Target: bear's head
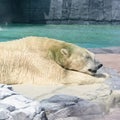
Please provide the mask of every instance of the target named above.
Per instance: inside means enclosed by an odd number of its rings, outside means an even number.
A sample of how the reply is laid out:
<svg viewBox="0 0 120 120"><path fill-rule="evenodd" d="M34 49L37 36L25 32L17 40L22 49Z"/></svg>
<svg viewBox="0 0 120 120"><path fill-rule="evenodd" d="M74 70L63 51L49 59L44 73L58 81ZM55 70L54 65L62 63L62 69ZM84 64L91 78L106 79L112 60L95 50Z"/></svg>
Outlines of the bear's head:
<svg viewBox="0 0 120 120"><path fill-rule="evenodd" d="M64 68L70 70L86 73L91 75L95 75L95 73L96 73L98 69L102 67L102 63L101 65L98 61L95 60L95 55L86 49L84 48L82 48L72 44L69 44L59 47L54 46L54 47L51 52L52 52L52 59L58 64Z"/></svg>

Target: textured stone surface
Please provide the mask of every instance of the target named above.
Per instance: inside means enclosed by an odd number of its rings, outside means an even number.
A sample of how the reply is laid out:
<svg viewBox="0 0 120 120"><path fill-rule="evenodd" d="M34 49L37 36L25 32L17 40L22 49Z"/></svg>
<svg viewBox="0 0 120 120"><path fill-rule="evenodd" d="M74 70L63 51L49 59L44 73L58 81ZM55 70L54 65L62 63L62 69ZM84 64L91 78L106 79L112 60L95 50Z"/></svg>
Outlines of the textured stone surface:
<svg viewBox="0 0 120 120"><path fill-rule="evenodd" d="M59 118L55 120L83 120L83 119L76 117L68 117L66 118Z"/></svg>
<svg viewBox="0 0 120 120"><path fill-rule="evenodd" d="M19 0L21 1L15 0L1 0L0 3L0 22L6 23L7 22L13 22L32 23L77 23L83 23L87 24L92 23L109 23L119 23L120 21L120 1L118 0L43 0Z"/></svg>
<svg viewBox="0 0 120 120"><path fill-rule="evenodd" d="M117 54L120 54L120 47L114 47L108 48L110 47L106 48L108 47L104 48L90 48L89 50L96 54L110 54L108 53L112 54L110 53L115 54L113 53Z"/></svg>
<svg viewBox="0 0 120 120"><path fill-rule="evenodd" d="M120 118L120 108L113 108L115 109L111 109L109 113L110 114L108 114L102 118L97 120L119 120Z"/></svg>
<svg viewBox="0 0 120 120"><path fill-rule="evenodd" d="M57 111L57 112L54 113L49 115L48 117L50 120L54 120L60 118L72 117L75 116L79 118L83 118L82 119L89 115L89 116L93 115L92 116L96 115L101 116L103 115L105 111L105 107L99 104L90 102L84 100L82 101L76 102L75 105L71 105L67 106L66 104L66 107L62 109Z"/></svg>
<svg viewBox="0 0 120 120"><path fill-rule="evenodd" d="M0 119L4 120L9 118L10 114L11 113L7 110L2 108L0 108Z"/></svg>
<svg viewBox="0 0 120 120"><path fill-rule="evenodd" d="M4 85L1 84L0 87L0 120L31 120L33 119L38 120L36 119L43 120L47 120L46 116L44 112L40 106L39 102L35 101L34 101L14 92L10 86Z"/></svg>

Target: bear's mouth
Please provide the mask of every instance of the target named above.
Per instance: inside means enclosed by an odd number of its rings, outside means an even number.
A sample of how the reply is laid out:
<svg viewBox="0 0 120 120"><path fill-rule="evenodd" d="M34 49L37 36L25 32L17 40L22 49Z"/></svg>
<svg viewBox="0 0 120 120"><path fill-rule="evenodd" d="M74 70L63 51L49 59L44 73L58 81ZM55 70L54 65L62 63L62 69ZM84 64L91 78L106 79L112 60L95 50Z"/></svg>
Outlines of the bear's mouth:
<svg viewBox="0 0 120 120"><path fill-rule="evenodd" d="M67 70L73 71L76 72L82 73L90 75L95 76L95 75L97 72L97 70L91 70L87 72L80 71L78 70L65 68Z"/></svg>
<svg viewBox="0 0 120 120"><path fill-rule="evenodd" d="M97 70L88 69L89 72L94 74L97 73Z"/></svg>
<svg viewBox="0 0 120 120"><path fill-rule="evenodd" d="M92 76L95 76L97 73L97 69L96 71L92 72L94 71L90 72L88 70L88 73L86 73Z"/></svg>
<svg viewBox="0 0 120 120"><path fill-rule="evenodd" d="M97 73L98 68L97 70L95 69L96 70L89 69L86 71L77 71L79 72L93 76L95 76Z"/></svg>

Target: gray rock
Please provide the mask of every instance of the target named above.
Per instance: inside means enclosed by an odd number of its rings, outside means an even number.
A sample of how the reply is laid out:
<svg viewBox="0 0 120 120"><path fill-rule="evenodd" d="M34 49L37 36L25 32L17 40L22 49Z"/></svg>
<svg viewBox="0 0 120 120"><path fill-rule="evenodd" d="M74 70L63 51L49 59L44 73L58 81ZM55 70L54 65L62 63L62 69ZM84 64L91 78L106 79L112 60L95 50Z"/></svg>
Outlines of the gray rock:
<svg viewBox="0 0 120 120"><path fill-rule="evenodd" d="M79 102L77 101L81 101L83 100L79 98L74 96L64 95L56 95L52 97L51 97L48 99L46 99L40 102L41 105L40 106L45 109L45 111L49 113L57 111L68 106L75 105L77 103Z"/></svg>
<svg viewBox="0 0 120 120"><path fill-rule="evenodd" d="M3 84L0 84L0 88L4 88L3 87L8 89L12 91L13 91L13 90L12 86Z"/></svg>
<svg viewBox="0 0 120 120"><path fill-rule="evenodd" d="M36 115L33 120L48 120L48 119L45 112L43 110L41 113Z"/></svg>
<svg viewBox="0 0 120 120"><path fill-rule="evenodd" d="M36 112L34 108L35 107L28 107L26 108L20 109L12 112L12 116L15 118L17 119L15 120L19 119L18 120L22 117L22 119L20 120L24 119L28 119L26 118L33 119L36 113Z"/></svg>
<svg viewBox="0 0 120 120"><path fill-rule="evenodd" d="M48 99L46 100L49 102L53 102L57 103L64 102L62 103L69 102L75 102L76 103L81 100L81 99L75 96L65 95L56 95L52 97L51 97Z"/></svg>
<svg viewBox="0 0 120 120"><path fill-rule="evenodd" d="M4 84L0 84L0 88L4 87L5 85Z"/></svg>
<svg viewBox="0 0 120 120"><path fill-rule="evenodd" d="M45 102L41 102L40 106L45 109L46 112L49 113L57 111L60 109L64 108L65 106L65 104L59 103L54 103L43 101Z"/></svg>
<svg viewBox="0 0 120 120"><path fill-rule="evenodd" d="M6 104L6 103L10 105L12 105L16 107L16 109L18 109L28 106L28 103L32 102L32 100L28 99L25 97L21 95L13 95L11 96L10 96L2 100L1 99L1 103Z"/></svg>
<svg viewBox="0 0 120 120"><path fill-rule="evenodd" d="M11 112L15 110L16 109L15 106L10 105L6 104L4 104L0 103L0 108L6 109L10 111Z"/></svg>
<svg viewBox="0 0 120 120"><path fill-rule="evenodd" d="M0 120L4 120L9 118L10 114L11 113L7 110L2 108L0 108Z"/></svg>
<svg viewBox="0 0 120 120"><path fill-rule="evenodd" d="M15 111L14 110L11 114L15 120L47 120L46 113L45 114L44 110L40 109L39 111L36 111L36 107L38 106L31 106L21 109L19 109Z"/></svg>
<svg viewBox="0 0 120 120"><path fill-rule="evenodd" d="M19 94L18 94L12 90L12 88L6 85L0 85L0 99L1 97L0 104L0 120L33 120L37 114L41 120L47 120L47 119L46 115L44 111L41 107L39 102L35 101L34 101L23 96Z"/></svg>
<svg viewBox="0 0 120 120"><path fill-rule="evenodd" d="M14 120L31 120L26 114L20 111L18 111L13 113L12 112L12 116Z"/></svg>
<svg viewBox="0 0 120 120"><path fill-rule="evenodd" d="M49 115L48 117L50 120L54 120L60 118L64 118L76 116L76 117L81 118L90 115L88 116L92 115L91 118L92 118L93 115L93 118L96 116L101 116L105 114L106 110L105 106L100 104L88 102L86 101L81 101L83 102L79 102L78 104L72 106L66 107L65 108L58 111L54 113Z"/></svg>
<svg viewBox="0 0 120 120"><path fill-rule="evenodd" d="M84 120L82 118L74 117L68 117L66 118L59 118L54 120Z"/></svg>
<svg viewBox="0 0 120 120"><path fill-rule="evenodd" d="M6 88L12 91L13 91L13 90L12 86L8 85L4 85L4 88Z"/></svg>
<svg viewBox="0 0 120 120"><path fill-rule="evenodd" d="M76 116L77 116L83 115L81 116L85 115L83 116L90 115L104 115L106 113L106 109L104 103L103 104L99 103L92 102L86 101L80 101L77 105L79 106L79 110L78 111L80 110L80 114L79 112L75 112Z"/></svg>
<svg viewBox="0 0 120 120"><path fill-rule="evenodd" d="M48 119L45 112L43 110L40 114L40 119L43 120L48 120Z"/></svg>
<svg viewBox="0 0 120 120"><path fill-rule="evenodd" d="M108 73L110 76L108 80L107 78L106 84L108 84L112 90L120 90L120 74L118 74L118 72L116 70L104 67L100 70L98 71L101 72Z"/></svg>
<svg viewBox="0 0 120 120"><path fill-rule="evenodd" d="M2 87L1 89L0 87L0 99L3 99L12 95L15 95L16 93L10 90L5 88L6 87Z"/></svg>

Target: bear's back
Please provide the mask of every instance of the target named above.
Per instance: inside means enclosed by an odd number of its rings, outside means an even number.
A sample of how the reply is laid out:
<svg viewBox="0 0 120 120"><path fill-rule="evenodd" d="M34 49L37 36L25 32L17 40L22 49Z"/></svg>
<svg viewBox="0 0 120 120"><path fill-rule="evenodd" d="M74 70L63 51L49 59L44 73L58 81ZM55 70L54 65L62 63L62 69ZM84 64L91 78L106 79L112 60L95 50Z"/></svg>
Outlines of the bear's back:
<svg viewBox="0 0 120 120"><path fill-rule="evenodd" d="M24 38L11 41L4 42L0 42L0 49L17 50L29 50L27 49L32 50L45 50L50 49L50 48L55 46L58 47L63 46L63 44L67 44L65 42L54 39L52 39L44 37L39 37L29 36L31 37L26 37Z"/></svg>

